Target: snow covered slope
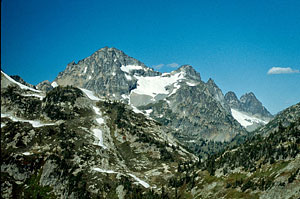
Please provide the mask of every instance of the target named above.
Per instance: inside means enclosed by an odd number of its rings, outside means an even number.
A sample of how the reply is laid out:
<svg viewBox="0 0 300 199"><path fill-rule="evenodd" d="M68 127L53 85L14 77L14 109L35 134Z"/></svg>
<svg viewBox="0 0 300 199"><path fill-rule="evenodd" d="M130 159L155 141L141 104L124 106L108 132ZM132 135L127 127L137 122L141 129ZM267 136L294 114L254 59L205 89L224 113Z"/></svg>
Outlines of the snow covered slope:
<svg viewBox="0 0 300 199"><path fill-rule="evenodd" d="M235 109L231 109L232 115L242 126L246 127L256 124L266 124L269 122L264 120L243 112L239 111Z"/></svg>
<svg viewBox="0 0 300 199"><path fill-rule="evenodd" d="M4 75L5 79L9 80L5 83L8 84L13 84L18 85L21 89L28 90L38 93L42 92L41 91L31 88L16 81L2 71L1 72L1 77L2 75L1 79L1 83L2 83L2 79L4 82L3 78L2 78Z"/></svg>
<svg viewBox="0 0 300 199"><path fill-rule="evenodd" d="M134 75L134 78L137 79L137 87L131 91L130 96L130 104L137 107L143 105L145 105L165 99L170 96L177 92L180 87L180 83L185 82L189 86L195 86L198 84L186 77L188 75L183 71L175 71L170 73L165 73L161 75L157 76L144 76Z"/></svg>

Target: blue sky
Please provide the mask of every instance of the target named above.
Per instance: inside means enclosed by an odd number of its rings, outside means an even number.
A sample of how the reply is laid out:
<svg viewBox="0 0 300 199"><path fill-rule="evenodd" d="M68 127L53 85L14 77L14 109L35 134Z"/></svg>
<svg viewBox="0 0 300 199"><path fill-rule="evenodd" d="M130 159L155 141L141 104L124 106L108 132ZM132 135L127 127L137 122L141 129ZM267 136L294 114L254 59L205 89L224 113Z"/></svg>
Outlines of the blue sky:
<svg viewBox="0 0 300 199"><path fill-rule="evenodd" d="M46 79L53 81L59 72L63 71L69 62L81 60L104 46L115 47L151 67L157 67L159 71L164 72L174 70L177 65L190 64L198 71L205 82L211 77L222 90L224 94L232 89L239 97L244 93L252 91L271 113L275 113L300 101L300 0L293 0L215 0L199 1L133 0L122 1L82 0L3 0L1 7L1 67L3 71L10 75L18 74L29 83L36 84ZM272 67L279 67L273 69L267 74Z"/></svg>

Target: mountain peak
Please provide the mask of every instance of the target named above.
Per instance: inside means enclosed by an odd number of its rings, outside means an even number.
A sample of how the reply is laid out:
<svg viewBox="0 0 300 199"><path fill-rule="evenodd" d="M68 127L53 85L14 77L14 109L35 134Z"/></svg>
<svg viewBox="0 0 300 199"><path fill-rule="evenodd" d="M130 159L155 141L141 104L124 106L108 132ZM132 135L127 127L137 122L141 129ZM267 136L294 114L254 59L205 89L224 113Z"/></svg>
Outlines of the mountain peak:
<svg viewBox="0 0 300 199"><path fill-rule="evenodd" d="M224 99L225 97L226 102L228 103L230 107L236 109L240 109L241 107L240 102L236 95L233 91L230 91L226 93Z"/></svg>
<svg viewBox="0 0 300 199"><path fill-rule="evenodd" d="M258 114L264 117L269 117L269 118L273 117L272 115L262 104L256 97L253 92L249 92L251 93L247 93L241 96L240 101L243 107L244 111L250 112L250 113L254 114Z"/></svg>
<svg viewBox="0 0 300 199"><path fill-rule="evenodd" d="M103 51L101 52L106 52L111 51L109 52L114 51L120 53L126 54L124 52L114 47L110 47L106 46L102 48L101 48L95 52Z"/></svg>
<svg viewBox="0 0 300 199"><path fill-rule="evenodd" d="M233 91L230 91L225 94L225 98L231 99L229 98L233 99L237 99L238 100L237 96L236 95Z"/></svg>
<svg viewBox="0 0 300 199"><path fill-rule="evenodd" d="M66 69L58 75L55 81L58 85L75 85L79 87L91 90L101 95L105 96L109 96L114 93L116 99L122 99L121 96L123 94L128 94L132 89L136 87L136 78L134 78L134 75L141 76L153 76L161 74L153 70L138 60L125 54L124 52L116 48L107 46L98 50L88 57L81 60L77 63L73 62L67 65Z"/></svg>
<svg viewBox="0 0 300 199"><path fill-rule="evenodd" d="M192 79L199 81L201 80L200 74L190 65L187 64L185 65L180 66L177 70L174 71L177 72L185 72L187 75L188 76Z"/></svg>
<svg viewBox="0 0 300 199"><path fill-rule="evenodd" d="M258 100L253 92L248 92L250 93L247 93L241 96L240 101L242 102L246 102L246 101L251 99L255 100L259 101Z"/></svg>

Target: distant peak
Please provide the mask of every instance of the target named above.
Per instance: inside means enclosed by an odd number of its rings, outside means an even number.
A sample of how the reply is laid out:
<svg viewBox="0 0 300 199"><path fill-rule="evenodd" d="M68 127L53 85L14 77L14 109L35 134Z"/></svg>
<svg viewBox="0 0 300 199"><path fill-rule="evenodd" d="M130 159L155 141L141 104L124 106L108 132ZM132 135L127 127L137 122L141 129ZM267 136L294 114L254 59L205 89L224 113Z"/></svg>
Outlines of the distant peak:
<svg viewBox="0 0 300 199"><path fill-rule="evenodd" d="M254 93L252 92L248 92L250 93L247 93L241 96L240 100L243 101L245 101L247 99L253 99L257 100L257 99Z"/></svg>
<svg viewBox="0 0 300 199"><path fill-rule="evenodd" d="M124 52L114 47L110 47L106 46L104 47L99 49L97 52L101 51L104 52L102 51L106 52L109 51L112 52L110 51L120 52L124 53Z"/></svg>
<svg viewBox="0 0 300 199"><path fill-rule="evenodd" d="M225 94L225 99L230 99L228 98L233 99L239 100L238 99L236 95L233 91L230 91Z"/></svg>

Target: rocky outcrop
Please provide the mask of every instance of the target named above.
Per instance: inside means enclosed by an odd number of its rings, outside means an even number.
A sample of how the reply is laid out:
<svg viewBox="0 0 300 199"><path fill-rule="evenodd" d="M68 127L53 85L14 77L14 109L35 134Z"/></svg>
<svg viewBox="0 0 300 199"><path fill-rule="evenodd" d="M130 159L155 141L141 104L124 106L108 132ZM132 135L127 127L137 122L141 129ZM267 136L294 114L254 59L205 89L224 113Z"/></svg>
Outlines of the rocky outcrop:
<svg viewBox="0 0 300 199"><path fill-rule="evenodd" d="M42 91L43 91L47 92L53 89L53 87L49 81L47 80L41 82L35 87L38 89Z"/></svg>

